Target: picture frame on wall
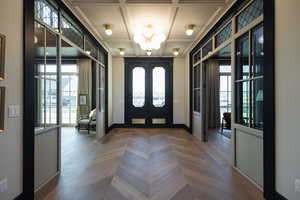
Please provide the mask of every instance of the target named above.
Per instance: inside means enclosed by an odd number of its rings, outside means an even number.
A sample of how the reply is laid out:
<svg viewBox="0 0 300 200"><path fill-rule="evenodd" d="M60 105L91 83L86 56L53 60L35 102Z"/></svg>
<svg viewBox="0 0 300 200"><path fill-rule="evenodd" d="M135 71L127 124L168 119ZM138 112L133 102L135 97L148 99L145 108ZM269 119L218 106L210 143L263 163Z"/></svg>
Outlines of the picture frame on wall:
<svg viewBox="0 0 300 200"><path fill-rule="evenodd" d="M4 128L5 112L5 87L0 87L0 133L2 133L3 132L5 127Z"/></svg>
<svg viewBox="0 0 300 200"><path fill-rule="evenodd" d="M80 106L88 105L87 104L87 95L80 95L79 98L79 102Z"/></svg>
<svg viewBox="0 0 300 200"><path fill-rule="evenodd" d="M6 49L5 47L6 39L5 35L4 35L0 33L0 80L4 80L5 63L5 49Z"/></svg>

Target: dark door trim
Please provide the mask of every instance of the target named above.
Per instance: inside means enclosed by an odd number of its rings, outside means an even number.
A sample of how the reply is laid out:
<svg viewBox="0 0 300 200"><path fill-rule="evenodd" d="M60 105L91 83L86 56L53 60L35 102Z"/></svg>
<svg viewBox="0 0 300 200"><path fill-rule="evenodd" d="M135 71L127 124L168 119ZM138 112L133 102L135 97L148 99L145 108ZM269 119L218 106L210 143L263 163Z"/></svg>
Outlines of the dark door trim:
<svg viewBox="0 0 300 200"><path fill-rule="evenodd" d="M124 89L125 93L124 102L125 107L124 114L125 123L126 127L131 127L150 128L171 127L173 127L173 58L161 58L163 57L157 58L142 57L136 58L125 58L125 79ZM130 84L129 75L129 65L132 63L149 63L149 65L156 63L167 63L170 68L169 67L168 73L169 71L169 77L168 75L169 80L165 80L170 82L169 87L166 87L167 92L165 93L169 96L168 101L169 110L168 115L169 123L167 124L154 124L150 125L138 124L132 124L126 123L126 119L130 111L129 106L128 108L129 102L130 100L128 95L126 95L128 88Z"/></svg>

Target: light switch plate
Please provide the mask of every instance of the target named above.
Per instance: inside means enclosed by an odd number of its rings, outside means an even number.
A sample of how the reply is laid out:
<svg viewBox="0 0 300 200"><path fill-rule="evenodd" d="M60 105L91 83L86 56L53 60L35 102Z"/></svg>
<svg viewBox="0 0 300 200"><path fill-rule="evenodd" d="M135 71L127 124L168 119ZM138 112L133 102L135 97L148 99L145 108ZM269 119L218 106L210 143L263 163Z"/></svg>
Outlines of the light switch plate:
<svg viewBox="0 0 300 200"><path fill-rule="evenodd" d="M0 193L4 192L8 189L7 184L7 179L4 179L0 181Z"/></svg>
<svg viewBox="0 0 300 200"><path fill-rule="evenodd" d="M18 105L9 105L8 108L8 117L11 118L16 118L20 116L20 106Z"/></svg>
<svg viewBox="0 0 300 200"><path fill-rule="evenodd" d="M299 192L300 194L300 179L296 179L295 182L295 192Z"/></svg>

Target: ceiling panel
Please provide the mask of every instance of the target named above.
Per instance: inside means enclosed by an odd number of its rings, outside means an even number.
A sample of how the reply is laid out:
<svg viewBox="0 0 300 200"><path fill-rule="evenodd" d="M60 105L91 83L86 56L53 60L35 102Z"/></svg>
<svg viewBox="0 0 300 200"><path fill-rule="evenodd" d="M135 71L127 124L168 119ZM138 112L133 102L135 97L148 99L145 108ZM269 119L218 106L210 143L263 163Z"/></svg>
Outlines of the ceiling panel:
<svg viewBox="0 0 300 200"><path fill-rule="evenodd" d="M198 34L201 29L207 22L212 15L217 11L218 7L216 6L181 6L179 10L175 20L173 28L171 32L170 38L175 40L178 39L178 40L183 39L193 38ZM195 25L194 33L193 36L186 36L185 33L185 26L189 24L191 24Z"/></svg>
<svg viewBox="0 0 300 200"><path fill-rule="evenodd" d="M97 29L104 40L115 39L128 39L128 35L120 13L120 9L119 6L104 6L94 5L86 4L88 5L83 5L79 6L79 7L94 26ZM102 26L105 24L112 24L113 26L113 35L109 36L106 35L104 31L104 27Z"/></svg>

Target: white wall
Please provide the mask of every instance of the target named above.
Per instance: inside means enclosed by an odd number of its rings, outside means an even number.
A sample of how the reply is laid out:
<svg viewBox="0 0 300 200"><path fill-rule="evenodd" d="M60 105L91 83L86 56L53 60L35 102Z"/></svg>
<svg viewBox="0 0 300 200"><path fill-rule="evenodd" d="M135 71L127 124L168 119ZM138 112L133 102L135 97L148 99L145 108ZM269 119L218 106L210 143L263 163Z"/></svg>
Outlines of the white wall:
<svg viewBox="0 0 300 200"><path fill-rule="evenodd" d="M188 123L187 116L187 92L187 88L186 83L187 85L186 72L187 74L186 57L179 57L174 59L173 70L173 113L173 118L174 124L184 124ZM118 57L113 57L112 62L112 88L113 106L112 110L113 114L113 123L124 123L124 80L125 76L124 65L124 58Z"/></svg>
<svg viewBox="0 0 300 200"><path fill-rule="evenodd" d="M23 50L22 42L23 42L22 38L23 12L22 1L18 0L1 0L0 13L0 33L6 35L6 55L5 59L6 63L5 68L5 74L6 78L4 81L0 81L0 86L6 86L5 121L5 130L3 134L0 134L0 180L7 178L8 182L8 190L3 193L0 193L0 200L8 200L13 199L22 192L22 117L8 119L7 116L8 105L22 105L22 89L23 85L22 80L23 72L22 48Z"/></svg>
<svg viewBox="0 0 300 200"><path fill-rule="evenodd" d="M124 59L120 57L113 57L112 60L112 100L113 104L112 111L113 124L123 124L124 122L124 87L125 83L124 80L125 76L124 65Z"/></svg>
<svg viewBox="0 0 300 200"><path fill-rule="evenodd" d="M186 98L187 94L186 87L187 82L186 77L187 70L186 65L186 61L185 57L180 57L178 58L174 58L173 71L173 123L176 124L186 124L187 120L186 111L187 108L186 103Z"/></svg>
<svg viewBox="0 0 300 200"><path fill-rule="evenodd" d="M300 148L299 144L300 140L299 118L300 108L299 104L300 100L300 82L299 84L300 66L299 62L300 54L300 23L299 25L300 14L299 10L300 6L300 0L275 0L275 25L276 29L275 34L275 65L276 111L276 190L281 194L290 200L300 200L300 193L296 193L294 183L296 178L300 179Z"/></svg>

